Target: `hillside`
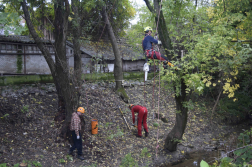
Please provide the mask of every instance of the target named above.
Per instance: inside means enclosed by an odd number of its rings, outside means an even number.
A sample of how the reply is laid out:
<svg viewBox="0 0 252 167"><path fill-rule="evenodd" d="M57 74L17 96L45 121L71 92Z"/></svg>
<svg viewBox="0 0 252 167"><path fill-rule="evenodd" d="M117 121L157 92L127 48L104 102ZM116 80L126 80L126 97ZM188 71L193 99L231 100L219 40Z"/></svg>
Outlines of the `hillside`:
<svg viewBox="0 0 252 167"><path fill-rule="evenodd" d="M217 148L217 141L221 139L225 134L236 131L235 126L224 125L215 121L210 126L209 111L208 106L204 106L203 103L196 103L195 108L188 113L189 117L186 132L183 137L183 141L178 146L178 150L171 153L164 150L164 139L175 123L175 103L173 99L174 95L166 90L161 89L160 100L159 104L160 112L168 121L167 123L157 119L155 114L158 110L158 84L154 88L151 82L144 86L139 82L131 82L131 86L125 87L126 91L130 98L129 103L146 105L148 110L148 119L147 121L150 134L149 137L140 139L135 136L136 129L129 130L121 114L118 106L120 106L129 125L133 124L132 123L131 113L127 106L113 90L113 83L104 82L94 83L88 83L83 85L81 104L86 110L84 118L86 123L85 130L83 137L83 151L85 160L81 161L74 157L68 156L69 143L58 136L60 129L58 122L54 122L54 117L57 112L57 95L53 84L26 85L7 87L1 87L0 106L0 122L1 126L0 131L0 164L5 163L10 166L17 164L30 164L34 166L67 166L118 166L124 162L138 163L139 166L161 166L164 164L175 163L187 155L187 153L202 149L210 151ZM91 119L98 119L98 135L92 135L91 133ZM128 160L124 159L127 154ZM160 125L156 128L157 123ZM151 106L155 106L153 110Z"/></svg>

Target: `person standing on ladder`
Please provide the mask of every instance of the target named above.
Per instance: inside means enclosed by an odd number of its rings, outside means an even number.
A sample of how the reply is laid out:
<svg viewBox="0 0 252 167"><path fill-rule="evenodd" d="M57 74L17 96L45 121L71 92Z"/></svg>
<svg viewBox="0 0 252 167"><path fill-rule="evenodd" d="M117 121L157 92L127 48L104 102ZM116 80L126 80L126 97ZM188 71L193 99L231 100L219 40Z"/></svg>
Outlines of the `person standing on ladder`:
<svg viewBox="0 0 252 167"><path fill-rule="evenodd" d="M142 44L143 50L145 54L147 59L145 60L150 59L157 59L162 61L164 65L165 65L169 64L167 65L172 66L174 65L170 63L167 57L166 57L159 52L154 50L153 47L154 44L161 44L161 41L155 39L151 36L152 32L152 28L148 26L149 27L144 28L145 36L143 39Z"/></svg>
<svg viewBox="0 0 252 167"><path fill-rule="evenodd" d="M141 138L142 136L142 125L143 123L145 133L145 137L148 137L149 131L148 133L147 121L147 117L148 111L146 107L139 105L135 105L131 104L130 103L129 108L131 111L132 112L133 126L135 126L135 113L138 113L137 119L137 123L138 133L136 136Z"/></svg>
<svg viewBox="0 0 252 167"><path fill-rule="evenodd" d="M70 129L72 133L72 138L74 143L73 145L70 149L68 154L71 155L73 155L73 151L77 148L78 154L77 158L81 160L85 160L84 159L82 156L82 142L80 130L81 130L81 121L80 116L84 114L85 113L85 109L83 107L79 107L77 110L77 112L73 112L72 115L71 120Z"/></svg>

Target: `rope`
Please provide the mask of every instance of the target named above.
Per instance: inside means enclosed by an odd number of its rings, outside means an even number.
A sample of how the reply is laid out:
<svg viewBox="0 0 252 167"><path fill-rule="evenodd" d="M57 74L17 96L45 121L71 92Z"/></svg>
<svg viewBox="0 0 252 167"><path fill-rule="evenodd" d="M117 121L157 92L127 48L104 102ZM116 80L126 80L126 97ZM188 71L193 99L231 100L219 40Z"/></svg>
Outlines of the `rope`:
<svg viewBox="0 0 252 167"><path fill-rule="evenodd" d="M154 61L154 77L153 86L153 90L152 99L154 99L154 95L155 81L155 76L156 78L155 74L156 68L155 63L155 59ZM154 112L154 100L152 100L152 112L153 110ZM156 113L153 112L153 118L154 120L154 114Z"/></svg>
<svg viewBox="0 0 252 167"><path fill-rule="evenodd" d="M160 96L160 69L159 71L159 88L158 103L158 126L159 124L159 110ZM156 154L156 159L157 157L157 153L159 146L158 142L159 132L159 125L158 128L157 135L157 139ZM162 0L161 0L160 5L158 17L156 31L157 32L158 27L159 19L161 8ZM161 58L159 61L159 66L161 63ZM158 48L158 53L159 51L159 46Z"/></svg>
<svg viewBox="0 0 252 167"><path fill-rule="evenodd" d="M145 79L146 75L145 77L146 73L144 73L144 103L146 107L146 99L145 86Z"/></svg>

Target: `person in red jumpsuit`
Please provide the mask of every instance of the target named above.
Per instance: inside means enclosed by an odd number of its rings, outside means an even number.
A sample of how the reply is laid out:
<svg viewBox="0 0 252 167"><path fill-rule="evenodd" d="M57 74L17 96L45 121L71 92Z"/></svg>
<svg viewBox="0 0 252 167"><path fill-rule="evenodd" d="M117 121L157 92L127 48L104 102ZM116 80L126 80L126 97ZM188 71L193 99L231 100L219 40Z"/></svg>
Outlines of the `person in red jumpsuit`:
<svg viewBox="0 0 252 167"><path fill-rule="evenodd" d="M138 113L137 120L137 124L138 132L137 137L142 137L142 124L143 124L145 132L145 137L147 137L149 133L148 131L147 122L147 117L148 111L146 107L140 105L136 105L131 104L129 105L129 109L130 109L132 113L133 125L135 124L135 113Z"/></svg>

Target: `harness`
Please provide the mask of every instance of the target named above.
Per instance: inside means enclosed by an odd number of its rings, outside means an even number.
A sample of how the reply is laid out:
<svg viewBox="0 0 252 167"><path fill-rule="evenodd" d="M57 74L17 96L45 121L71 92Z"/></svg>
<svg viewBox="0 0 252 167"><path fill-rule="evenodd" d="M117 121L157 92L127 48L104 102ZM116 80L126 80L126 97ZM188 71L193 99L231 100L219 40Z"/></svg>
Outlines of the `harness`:
<svg viewBox="0 0 252 167"><path fill-rule="evenodd" d="M143 39L142 41L142 45L143 51L147 58L156 57L155 54L155 50L153 48L153 42L152 44L152 48L147 50L144 50L143 43L144 39L148 36L150 35L146 35Z"/></svg>

